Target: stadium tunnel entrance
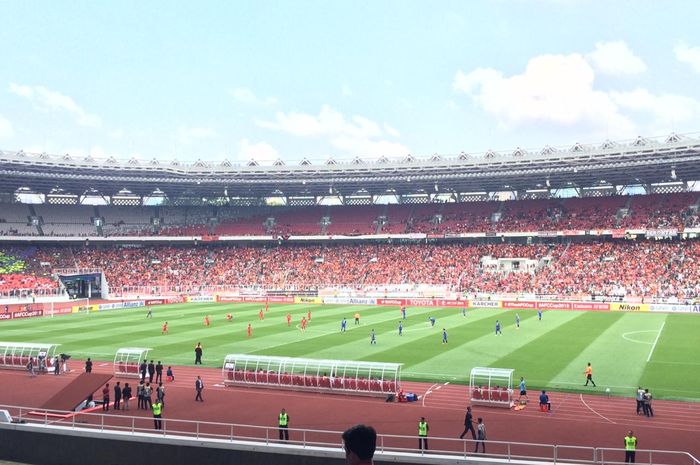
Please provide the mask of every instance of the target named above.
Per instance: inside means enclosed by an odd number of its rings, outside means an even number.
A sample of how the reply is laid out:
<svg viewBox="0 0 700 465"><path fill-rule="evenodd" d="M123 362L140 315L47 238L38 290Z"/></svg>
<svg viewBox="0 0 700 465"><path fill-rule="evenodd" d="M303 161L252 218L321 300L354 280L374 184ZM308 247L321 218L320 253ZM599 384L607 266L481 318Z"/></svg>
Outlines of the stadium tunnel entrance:
<svg viewBox="0 0 700 465"><path fill-rule="evenodd" d="M89 298L106 298L106 288L103 284L104 278L102 273L89 273L85 274L59 274L58 278L65 288L67 293L72 299Z"/></svg>

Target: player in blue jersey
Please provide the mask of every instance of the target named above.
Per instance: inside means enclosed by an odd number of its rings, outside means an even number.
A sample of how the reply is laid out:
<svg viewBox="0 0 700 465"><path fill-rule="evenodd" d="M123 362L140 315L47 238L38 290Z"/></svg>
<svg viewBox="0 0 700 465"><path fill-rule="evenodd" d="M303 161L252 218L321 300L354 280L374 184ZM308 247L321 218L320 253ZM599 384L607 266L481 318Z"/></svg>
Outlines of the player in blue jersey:
<svg viewBox="0 0 700 465"><path fill-rule="evenodd" d="M516 325L516 329L519 329L520 325L520 319L519 314L516 313L515 315Z"/></svg>
<svg viewBox="0 0 700 465"><path fill-rule="evenodd" d="M435 317L431 316L428 318L430 322L432 327L434 327L436 321Z"/></svg>
<svg viewBox="0 0 700 465"><path fill-rule="evenodd" d="M445 328L443 328L442 333L442 344L447 344L448 342L448 337L447 332Z"/></svg>
<svg viewBox="0 0 700 465"><path fill-rule="evenodd" d="M499 320L496 320L495 330L495 334L498 335L502 334L501 329L501 325Z"/></svg>
<svg viewBox="0 0 700 465"><path fill-rule="evenodd" d="M375 331L373 328L371 331L371 339L370 343L372 344L376 344L376 336Z"/></svg>
<svg viewBox="0 0 700 465"><path fill-rule="evenodd" d="M346 326L347 324L345 316L342 320L341 325L341 332L346 332Z"/></svg>
<svg viewBox="0 0 700 465"><path fill-rule="evenodd" d="M539 308L537 313L538 315L538 320L541 321L542 319L542 310L540 309Z"/></svg>
<svg viewBox="0 0 700 465"><path fill-rule="evenodd" d="M463 317L466 317L467 315L467 308L465 307L462 308L462 313Z"/></svg>
<svg viewBox="0 0 700 465"><path fill-rule="evenodd" d="M401 309L402 318L405 320L406 318L406 307L404 306L402 306Z"/></svg>
<svg viewBox="0 0 700 465"><path fill-rule="evenodd" d="M399 321L398 332L400 337L401 335L402 337L403 326L402 321Z"/></svg>

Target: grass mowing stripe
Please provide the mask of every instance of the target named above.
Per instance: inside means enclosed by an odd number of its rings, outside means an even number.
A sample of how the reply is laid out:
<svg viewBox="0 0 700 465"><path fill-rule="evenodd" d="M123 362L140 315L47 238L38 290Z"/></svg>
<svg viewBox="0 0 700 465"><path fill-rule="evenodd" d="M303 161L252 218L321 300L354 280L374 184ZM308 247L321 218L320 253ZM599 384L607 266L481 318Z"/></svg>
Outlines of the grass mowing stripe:
<svg viewBox="0 0 700 465"><path fill-rule="evenodd" d="M696 364L700 359L700 319L698 314L668 314L665 320L664 331L659 337L652 359L647 363L639 381L642 387L649 388L653 396L657 398L670 398L682 400L693 399L697 400L700 396L700 369Z"/></svg>
<svg viewBox="0 0 700 465"><path fill-rule="evenodd" d="M595 392L605 392L608 387L611 394L634 396L638 381L643 373L649 348L666 315L662 314L619 313L611 313L616 319L611 319L607 314L591 313L590 317L594 322L594 328L584 328L578 338L580 342L578 352L569 354L571 362L550 383L550 387L557 386L565 387L564 383L580 383L580 387L584 388L585 379L584 371L588 362L592 364L594 380L598 387L594 389L589 383L588 390ZM623 336L634 332L636 339L630 339Z"/></svg>
<svg viewBox="0 0 700 465"><path fill-rule="evenodd" d="M261 303L187 303L153 307L153 319L146 319L146 308L139 308L0 322L1 340L60 343L60 350L76 356L92 356L96 360L110 361L117 347L144 346L154 348L149 357L170 364L192 364L194 344L200 340L205 348L203 357L206 366L220 367L227 353L243 353L307 356L317 358L404 362L403 378L436 382L440 379L466 381L472 366L513 367L527 378L530 387L559 385L564 390L582 391L583 368L588 358L594 358L594 376L628 396L627 386L638 379L658 397L682 397L699 399L700 371L695 363L700 359L700 318L696 315L668 314L667 324L659 331L666 314L626 314L615 312L545 312L542 323L535 320L535 311L492 309L470 310L464 318L460 308L409 308L403 336L399 338L397 328L400 316L398 307L363 307L344 305L315 305L271 304L263 322L258 319ZM313 317L305 334L295 327L309 309ZM504 334L496 337L493 330L496 317L502 321ZM369 345L369 332L372 327L377 331L378 345ZM514 313L522 316L522 328L517 332L514 327ZM441 345L441 329L448 328L449 344ZM348 332L340 334L340 320L348 317ZM170 334L161 336L161 324L169 321ZM253 327L253 337L247 338L245 329L249 321ZM362 324L355 327L353 317L360 310ZM657 343L649 363L644 363L656 338ZM204 315L210 315L212 323L207 329L203 324ZM289 312L293 317L292 327L287 327L285 315ZM430 314L438 318L434 328L427 323ZM225 317L231 311L234 322L228 322Z"/></svg>

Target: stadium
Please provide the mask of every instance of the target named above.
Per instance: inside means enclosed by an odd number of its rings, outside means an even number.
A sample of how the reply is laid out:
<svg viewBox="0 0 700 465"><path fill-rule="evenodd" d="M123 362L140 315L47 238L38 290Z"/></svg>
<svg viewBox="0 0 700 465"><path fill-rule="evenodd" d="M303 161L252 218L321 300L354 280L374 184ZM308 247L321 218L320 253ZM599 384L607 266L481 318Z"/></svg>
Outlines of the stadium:
<svg viewBox="0 0 700 465"><path fill-rule="evenodd" d="M345 455L337 447L340 432L355 423L372 423L380 434L382 453L374 456L377 463L465 463L470 460L597 463L621 461L619 428L648 436L637 457L648 463L697 464L698 384L700 277L699 207L700 139L673 134L668 137L556 149L394 159L258 164L169 163L3 152L0 158L2 269L2 408L15 422L18 445L26 434L41 435L41 441L69 440L89 456L95 447L108 455L127 444L136 456L155 443L165 458L204 457L216 464L236 457L244 462L309 463L338 460ZM106 411L99 404L105 382L139 383L141 365L153 360L173 368L174 380L163 382L168 392L164 432L154 435L150 410ZM467 404L489 423L488 455L474 460L471 440L456 440ZM415 425L421 416L430 421L430 453L415 450ZM653 394L653 418L635 412L635 397L640 386ZM291 441L276 441L279 409L289 411ZM40 448L20 454L17 447L5 456L33 463L45 460ZM192 407L196 376L204 379L206 403ZM77 414L75 408L93 393L99 406ZM536 400L543 389L549 393L552 409L543 411ZM38 376L28 383L27 362L36 356ZM518 395L521 376L528 383L529 399ZM595 368L592 387L583 374L588 362ZM202 363L194 364L194 345L202 342ZM81 373L88 358L95 364L91 374Z"/></svg>

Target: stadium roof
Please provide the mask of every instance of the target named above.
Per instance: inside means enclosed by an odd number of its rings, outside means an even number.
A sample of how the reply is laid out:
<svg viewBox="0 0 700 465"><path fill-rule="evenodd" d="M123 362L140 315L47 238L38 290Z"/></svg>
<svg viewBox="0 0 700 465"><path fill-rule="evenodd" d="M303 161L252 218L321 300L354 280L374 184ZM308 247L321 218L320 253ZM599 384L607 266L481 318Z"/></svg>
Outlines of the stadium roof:
<svg viewBox="0 0 700 465"><path fill-rule="evenodd" d="M170 197L186 196L227 197L265 197L269 196L310 197L333 195L380 195L388 193L403 195L440 192L472 192L521 191L547 188L592 187L604 185L627 185L700 180L700 138L672 134L662 139L639 138L625 143L606 142L599 146L575 145L567 149L558 149L547 146L538 151L515 150L508 153L492 151L475 155L463 153L453 156L434 155L427 158L418 158L408 155L400 159L381 158L371 161L357 157L343 162L330 159L323 163L313 163L305 159L292 166L279 160L270 166L261 166L253 161L246 164L234 164L227 161L212 163L201 161L190 163L130 160L38 154L19 152L0 152L0 194L12 194L23 188L42 194L62 192L81 195L87 192L109 196L125 191L140 196L149 196L155 192Z"/></svg>

